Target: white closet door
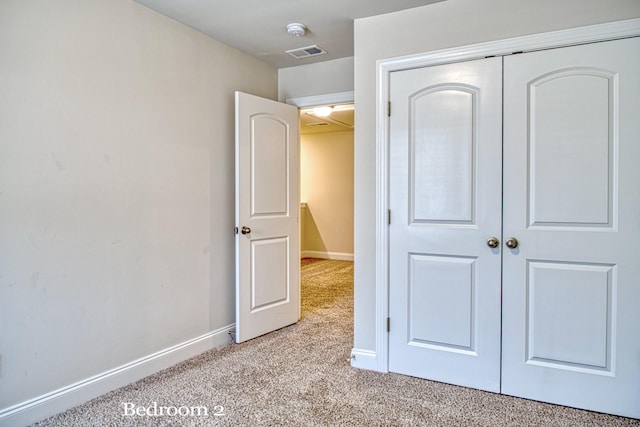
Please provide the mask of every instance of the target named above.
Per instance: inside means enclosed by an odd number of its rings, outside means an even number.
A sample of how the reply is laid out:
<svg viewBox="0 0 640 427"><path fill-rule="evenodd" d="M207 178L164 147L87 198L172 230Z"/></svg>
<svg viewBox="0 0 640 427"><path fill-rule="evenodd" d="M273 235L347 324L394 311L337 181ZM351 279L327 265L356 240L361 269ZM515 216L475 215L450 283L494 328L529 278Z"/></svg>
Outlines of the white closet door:
<svg viewBox="0 0 640 427"><path fill-rule="evenodd" d="M610 413L640 417L640 258L638 254L640 235L640 40L635 38L505 57L504 76L504 239L515 237L519 243L515 250L504 248L503 295L503 342L502 391L506 394Z"/></svg>
<svg viewBox="0 0 640 427"><path fill-rule="evenodd" d="M488 238L501 238L501 58L481 60L392 73L390 82L391 104L390 133L390 304L389 371L493 391L500 391L500 248L491 249L487 244Z"/></svg>

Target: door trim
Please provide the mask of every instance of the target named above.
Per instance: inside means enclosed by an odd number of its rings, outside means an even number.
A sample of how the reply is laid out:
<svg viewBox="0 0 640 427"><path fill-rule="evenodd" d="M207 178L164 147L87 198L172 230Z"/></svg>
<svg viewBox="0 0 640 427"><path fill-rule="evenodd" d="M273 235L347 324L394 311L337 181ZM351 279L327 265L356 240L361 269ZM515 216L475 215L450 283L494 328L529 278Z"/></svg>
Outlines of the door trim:
<svg viewBox="0 0 640 427"><path fill-rule="evenodd" d="M341 92L318 95L290 98L286 98L286 103L292 105L302 108L312 107L320 105L331 104L337 104L354 103L354 91L347 91L345 92Z"/></svg>
<svg viewBox="0 0 640 427"><path fill-rule="evenodd" d="M640 18L615 22L593 25L471 45L388 59L378 60L376 66L376 215L375 223L376 261L375 283L376 295L375 336L376 344L375 352L368 352L367 368L388 373L388 348L389 344L387 328L389 293L389 235L388 224L389 194L389 118L387 114L390 91L389 83L391 72L443 64L479 59L489 56L501 56L547 49L640 36Z"/></svg>

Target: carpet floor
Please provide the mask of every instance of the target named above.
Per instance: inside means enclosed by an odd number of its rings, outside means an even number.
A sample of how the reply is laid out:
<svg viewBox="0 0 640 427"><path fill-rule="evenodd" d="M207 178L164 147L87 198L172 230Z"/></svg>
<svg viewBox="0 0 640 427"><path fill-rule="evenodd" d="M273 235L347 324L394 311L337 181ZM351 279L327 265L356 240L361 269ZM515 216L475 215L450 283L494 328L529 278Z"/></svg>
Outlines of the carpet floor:
<svg viewBox="0 0 640 427"><path fill-rule="evenodd" d="M350 368L349 357L353 342L353 263L344 261L302 260L302 317L299 323L242 344L231 344L208 352L38 423L35 426L305 426L599 426L640 426L640 420L619 417L547 404L389 373L385 374ZM167 408L162 416L124 415L127 402L131 412L137 410L158 414L163 406ZM208 410L206 415L190 408L205 406Z"/></svg>

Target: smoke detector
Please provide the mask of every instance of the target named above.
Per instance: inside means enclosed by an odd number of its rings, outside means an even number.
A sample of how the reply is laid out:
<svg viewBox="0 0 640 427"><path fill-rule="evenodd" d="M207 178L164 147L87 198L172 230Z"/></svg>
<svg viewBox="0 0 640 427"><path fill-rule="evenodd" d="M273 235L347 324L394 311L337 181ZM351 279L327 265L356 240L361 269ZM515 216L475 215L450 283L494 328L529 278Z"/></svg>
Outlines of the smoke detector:
<svg viewBox="0 0 640 427"><path fill-rule="evenodd" d="M300 37L305 35L307 29L305 25L300 23L291 23L287 25L287 32L291 35L298 37Z"/></svg>

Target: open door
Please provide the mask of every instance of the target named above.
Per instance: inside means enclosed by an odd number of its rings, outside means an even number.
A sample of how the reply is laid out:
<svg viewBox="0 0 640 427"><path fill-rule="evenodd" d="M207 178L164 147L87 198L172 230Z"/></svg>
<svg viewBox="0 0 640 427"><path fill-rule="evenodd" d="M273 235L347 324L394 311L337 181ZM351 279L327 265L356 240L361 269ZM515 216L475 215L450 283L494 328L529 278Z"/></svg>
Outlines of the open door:
<svg viewBox="0 0 640 427"><path fill-rule="evenodd" d="M299 122L298 109L293 106L236 91L236 230L236 342L240 343L297 322L300 314L299 210Z"/></svg>

